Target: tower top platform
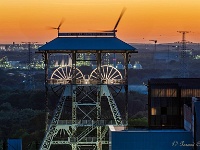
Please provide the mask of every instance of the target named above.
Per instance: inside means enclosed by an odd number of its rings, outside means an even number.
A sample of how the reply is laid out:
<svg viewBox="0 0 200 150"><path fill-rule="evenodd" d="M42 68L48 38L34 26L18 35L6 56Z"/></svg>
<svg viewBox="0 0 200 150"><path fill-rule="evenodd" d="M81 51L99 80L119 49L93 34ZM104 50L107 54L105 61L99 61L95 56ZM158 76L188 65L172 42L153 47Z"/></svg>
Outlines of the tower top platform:
<svg viewBox="0 0 200 150"><path fill-rule="evenodd" d="M86 52L93 53L97 53L95 52L100 51L103 53L122 53L126 52L133 53L137 53L136 49L132 46L117 38L113 32L90 32L88 33L84 32L76 33L78 32L74 32L70 33L59 33L57 38L56 38L42 46L38 49L39 52L43 52L46 51L50 53L70 53L73 51L75 51L79 53L88 53Z"/></svg>

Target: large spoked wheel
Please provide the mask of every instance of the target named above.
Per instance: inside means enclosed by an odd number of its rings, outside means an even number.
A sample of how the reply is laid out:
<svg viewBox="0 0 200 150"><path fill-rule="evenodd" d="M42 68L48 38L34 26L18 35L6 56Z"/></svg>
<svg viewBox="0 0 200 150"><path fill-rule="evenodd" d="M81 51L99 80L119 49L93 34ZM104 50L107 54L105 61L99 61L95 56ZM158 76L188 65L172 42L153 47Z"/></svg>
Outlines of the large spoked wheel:
<svg viewBox="0 0 200 150"><path fill-rule="evenodd" d="M102 81L103 84L107 84L110 91L114 97L118 95L121 91L122 87L121 83L123 79L121 74L120 71L115 68L115 67L107 65L103 65L102 67L101 65L101 73L100 77ZM96 80L99 78L97 77L98 73L97 68L93 70L90 75L90 80Z"/></svg>
<svg viewBox="0 0 200 150"><path fill-rule="evenodd" d="M83 75L81 71L77 68L75 70L75 74L73 78L72 79L73 70L72 72L72 67L68 65L64 67L59 67L53 72L51 76L51 80L55 81L54 83L53 81L51 87L53 92L58 96L60 96L62 93L64 89L66 84L70 84L75 77L78 81L79 80L83 79ZM81 91L81 89L78 89L77 92L78 95Z"/></svg>

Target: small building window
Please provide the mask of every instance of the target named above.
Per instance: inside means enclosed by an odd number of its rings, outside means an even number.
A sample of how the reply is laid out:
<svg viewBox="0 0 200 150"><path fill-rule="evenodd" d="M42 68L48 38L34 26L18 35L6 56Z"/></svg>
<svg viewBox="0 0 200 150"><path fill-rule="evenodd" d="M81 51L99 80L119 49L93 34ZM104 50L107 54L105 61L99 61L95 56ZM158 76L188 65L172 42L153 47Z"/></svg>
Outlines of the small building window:
<svg viewBox="0 0 200 150"><path fill-rule="evenodd" d="M151 108L151 115L156 115L156 108Z"/></svg>
<svg viewBox="0 0 200 150"><path fill-rule="evenodd" d="M161 107L161 115L167 115L167 107Z"/></svg>

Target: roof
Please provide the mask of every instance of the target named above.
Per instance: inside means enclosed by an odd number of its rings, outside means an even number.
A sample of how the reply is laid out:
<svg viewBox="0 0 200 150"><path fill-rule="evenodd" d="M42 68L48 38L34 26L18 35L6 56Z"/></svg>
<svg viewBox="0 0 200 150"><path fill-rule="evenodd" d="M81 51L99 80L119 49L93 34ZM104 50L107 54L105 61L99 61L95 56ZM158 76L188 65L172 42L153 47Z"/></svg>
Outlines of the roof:
<svg viewBox="0 0 200 150"><path fill-rule="evenodd" d="M156 88L159 84L160 85L164 88L166 85L171 86L175 85L180 87L183 88L187 88L196 89L194 88L200 89L200 78L153 78L149 80L149 85L152 86L156 85Z"/></svg>
<svg viewBox="0 0 200 150"><path fill-rule="evenodd" d="M125 130L122 132L136 132L134 133L139 132L143 133L142 132L144 133L145 132L150 133L148 132L161 133L168 133L166 132L171 133L173 132L178 133L189 133L192 131L188 131L183 129L153 129L155 130L151 129L135 129L131 130Z"/></svg>
<svg viewBox="0 0 200 150"><path fill-rule="evenodd" d="M88 51L96 51L100 50L108 52L115 52L119 51L119 52L123 51L136 52L134 47L130 45L115 37L58 37L42 46L38 49L40 52L45 51L54 51L59 53L59 52L63 51L67 52L68 51L83 51L81 52Z"/></svg>

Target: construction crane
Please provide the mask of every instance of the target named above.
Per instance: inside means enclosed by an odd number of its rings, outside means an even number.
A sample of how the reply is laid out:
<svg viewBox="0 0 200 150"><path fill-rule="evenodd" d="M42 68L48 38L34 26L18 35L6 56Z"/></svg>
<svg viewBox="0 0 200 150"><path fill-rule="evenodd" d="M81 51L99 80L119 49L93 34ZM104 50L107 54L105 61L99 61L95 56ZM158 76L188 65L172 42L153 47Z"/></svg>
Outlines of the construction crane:
<svg viewBox="0 0 200 150"><path fill-rule="evenodd" d="M154 62L153 65L154 70L155 68L156 64L155 66L154 56L156 52L156 46L157 40L150 40L148 41L153 41L155 44L155 48L153 54L153 58L152 56L153 60L152 61Z"/></svg>
<svg viewBox="0 0 200 150"><path fill-rule="evenodd" d="M155 44L155 52L156 50L156 46L157 40L150 40L148 41L153 41Z"/></svg>

